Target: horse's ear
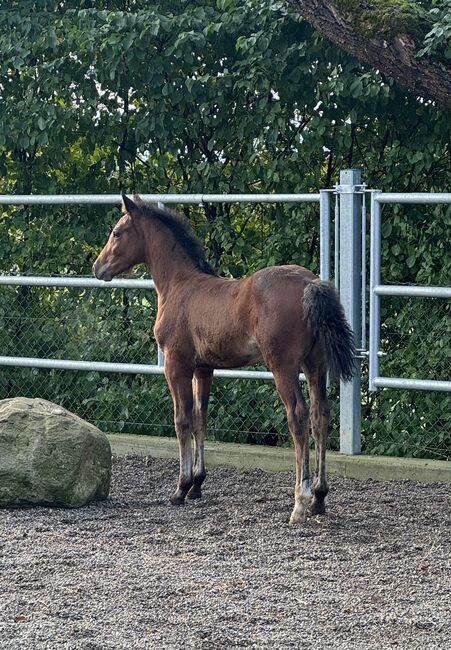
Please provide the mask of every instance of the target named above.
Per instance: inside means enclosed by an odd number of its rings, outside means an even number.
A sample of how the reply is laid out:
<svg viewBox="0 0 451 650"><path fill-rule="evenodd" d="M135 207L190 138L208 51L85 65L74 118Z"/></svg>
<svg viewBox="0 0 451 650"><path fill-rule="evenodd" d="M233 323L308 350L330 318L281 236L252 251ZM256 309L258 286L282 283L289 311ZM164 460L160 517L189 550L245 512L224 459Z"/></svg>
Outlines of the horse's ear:
<svg viewBox="0 0 451 650"><path fill-rule="evenodd" d="M138 209L136 205L132 200L128 198L124 191L121 192L122 202L122 211L125 213L131 214Z"/></svg>

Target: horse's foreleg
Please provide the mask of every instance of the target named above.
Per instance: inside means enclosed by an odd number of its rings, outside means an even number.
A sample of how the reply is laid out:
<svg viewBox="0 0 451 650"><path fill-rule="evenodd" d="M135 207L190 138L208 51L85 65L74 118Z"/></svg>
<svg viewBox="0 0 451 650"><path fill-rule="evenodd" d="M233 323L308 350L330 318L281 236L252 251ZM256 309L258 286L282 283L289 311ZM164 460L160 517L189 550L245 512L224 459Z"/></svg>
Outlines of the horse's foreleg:
<svg viewBox="0 0 451 650"><path fill-rule="evenodd" d="M206 472L204 458L204 443L207 427L207 414L208 404L213 375L213 370L208 369L196 369L193 380L193 392L194 396L193 417L193 432L195 451L193 484L186 497L192 499L201 498L202 494L201 488L206 476Z"/></svg>
<svg viewBox="0 0 451 650"><path fill-rule="evenodd" d="M325 511L325 499L329 490L326 475L326 447L330 418L330 411L327 397L326 380L326 373L317 369L307 374L309 385L311 404L310 414L312 433L315 441L316 453L316 477L313 484L313 500L311 506L311 510L312 514L323 514Z"/></svg>
<svg viewBox="0 0 451 650"><path fill-rule="evenodd" d="M308 443L309 421L309 411L301 390L298 379L298 372L288 372L284 370L273 370L276 387L286 407L288 426L294 442L296 459L295 505L290 518L290 523L293 524L305 521L308 507L311 501L311 496L309 469L309 448Z"/></svg>
<svg viewBox="0 0 451 650"><path fill-rule="evenodd" d="M193 430L193 415L192 371L186 369L183 365L166 355L165 360L165 375L172 395L174 407L174 423L179 444L180 462L180 469L179 478L176 490L170 498L172 505L182 505L188 492L193 484L191 437Z"/></svg>

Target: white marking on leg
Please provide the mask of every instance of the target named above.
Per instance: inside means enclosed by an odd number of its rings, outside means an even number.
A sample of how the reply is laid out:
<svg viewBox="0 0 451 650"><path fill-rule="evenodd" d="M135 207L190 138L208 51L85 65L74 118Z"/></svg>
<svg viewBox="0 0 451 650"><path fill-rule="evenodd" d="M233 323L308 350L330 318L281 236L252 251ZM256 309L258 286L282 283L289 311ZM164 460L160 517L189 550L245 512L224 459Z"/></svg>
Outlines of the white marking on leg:
<svg viewBox="0 0 451 650"><path fill-rule="evenodd" d="M307 510L310 505L312 498L312 496L309 479L303 479L301 486L297 485L295 491L295 505L290 518L290 524L303 523L306 519Z"/></svg>

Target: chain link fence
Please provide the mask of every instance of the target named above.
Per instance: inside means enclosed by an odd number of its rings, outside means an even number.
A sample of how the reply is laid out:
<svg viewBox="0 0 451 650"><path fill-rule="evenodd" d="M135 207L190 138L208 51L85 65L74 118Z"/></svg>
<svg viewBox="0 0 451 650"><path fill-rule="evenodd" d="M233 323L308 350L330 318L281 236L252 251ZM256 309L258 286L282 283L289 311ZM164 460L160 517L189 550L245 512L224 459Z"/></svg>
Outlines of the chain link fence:
<svg viewBox="0 0 451 650"><path fill-rule="evenodd" d="M157 350L152 331L156 310L156 296L153 290L59 288L55 287L1 286L0 291L0 347L3 355L76 360L157 364ZM0 394L3 399L20 395L44 398L62 405L106 431L169 436L174 435L171 399L163 376L4 367L0 371ZM451 400L448 394L418 391L384 390L373 393L367 392L366 365L364 361L362 378L363 396L362 451L368 453L448 459L451 455ZM383 298L383 372L390 375L440 379L446 377L450 366L449 334L451 327L449 300ZM209 410L209 437L216 440L274 445L290 445L284 409L272 381L216 377L213 387ZM338 386L330 386L333 416L329 445L331 449L339 449Z"/></svg>
<svg viewBox="0 0 451 650"><path fill-rule="evenodd" d="M157 349L152 330L156 312L156 296L153 290L56 288L52 287L4 287L0 288L0 345L4 356L13 356L145 364L157 364ZM37 396L56 402L107 431L169 436L174 434L171 398L163 375L152 375L88 372L4 367L1 371L0 389L2 397L13 397L18 395ZM289 441L283 406L271 380L241 379L216 377L212 390L209 409L209 436L215 440L282 445Z"/></svg>
<svg viewBox="0 0 451 650"><path fill-rule="evenodd" d="M150 289L74 288L1 285L0 290L0 355L8 356L147 364L157 364L157 350L152 330L156 312L156 293ZM171 399L163 376L25 368L0 366L0 397L38 396L62 405L106 431L169 436L174 435ZM191 206L190 218L213 251L215 241L221 241L221 272L238 277L264 265L288 261L305 265L318 272L318 205L258 205L248 206L244 222L239 205L233 205L226 214L213 205L212 227L198 206ZM74 275L89 267L99 247L96 218L105 223L104 241L108 224L118 219L115 207L106 214L104 206L90 206L89 211L75 206L21 206L2 209L0 240L2 274L11 274L34 268L37 275ZM451 395L445 393L391 389L369 392L367 360L362 360L362 453L451 459ZM451 319L449 299L383 297L381 320L381 373L385 376L449 380ZM385 210L383 221L383 278L403 282L444 285L449 277L443 233L437 238L436 228L450 227L451 207L402 206ZM284 408L270 380L215 378L209 408L209 437L216 440L290 446ZM332 416L329 449L339 450L338 385L330 386ZM78 236L74 236L74 223L79 224ZM272 241L272 232L284 233ZM241 266L236 265L243 247Z"/></svg>
<svg viewBox="0 0 451 650"><path fill-rule="evenodd" d="M364 393L363 413L363 446L373 453L395 455L447 459L451 458L451 394L442 392L384 389L374 393ZM449 380L451 364L451 350L449 345L451 330L451 316L450 301L445 299L394 297L382 297L381 347L384 355L381 359L381 375L388 377L400 377L437 380ZM366 383L366 373L362 382Z"/></svg>

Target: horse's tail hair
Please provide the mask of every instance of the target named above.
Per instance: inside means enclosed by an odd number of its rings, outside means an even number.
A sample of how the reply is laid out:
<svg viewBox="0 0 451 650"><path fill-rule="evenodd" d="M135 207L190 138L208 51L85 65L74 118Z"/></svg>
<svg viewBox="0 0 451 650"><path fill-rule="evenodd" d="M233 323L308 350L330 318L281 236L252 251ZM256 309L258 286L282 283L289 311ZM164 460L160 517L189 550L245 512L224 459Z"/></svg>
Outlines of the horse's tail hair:
<svg viewBox="0 0 451 650"><path fill-rule="evenodd" d="M317 279L308 284L304 290L303 303L304 317L316 340L322 342L325 348L328 359L330 376L332 380L338 378L349 382L356 373L354 334L347 320L336 289L331 283Z"/></svg>

